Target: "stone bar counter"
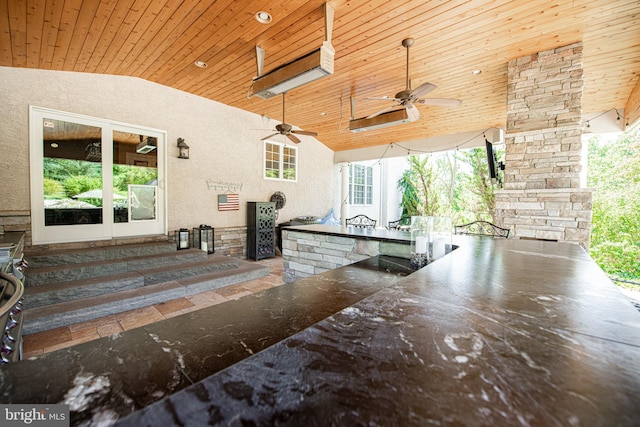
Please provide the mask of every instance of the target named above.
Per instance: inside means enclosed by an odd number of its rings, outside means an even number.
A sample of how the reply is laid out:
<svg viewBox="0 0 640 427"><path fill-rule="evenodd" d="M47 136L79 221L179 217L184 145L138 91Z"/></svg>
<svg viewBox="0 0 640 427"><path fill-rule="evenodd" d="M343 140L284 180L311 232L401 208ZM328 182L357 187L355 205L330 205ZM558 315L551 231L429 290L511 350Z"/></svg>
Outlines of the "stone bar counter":
<svg viewBox="0 0 640 427"><path fill-rule="evenodd" d="M284 273L283 280L288 283L302 278L332 270L377 255L386 255L404 258L410 258L410 233L393 230L322 225L305 225L303 226L290 226L283 229L282 234L282 249Z"/></svg>
<svg viewBox="0 0 640 427"><path fill-rule="evenodd" d="M359 425L402 426L448 425L535 426L633 426L640 422L640 314L578 245L547 242L453 236L457 249L414 273L405 259L381 254L250 296L152 325L0 368L1 403L70 403L73 425L165 426L240 425L328 426ZM327 237L342 230L323 231Z"/></svg>

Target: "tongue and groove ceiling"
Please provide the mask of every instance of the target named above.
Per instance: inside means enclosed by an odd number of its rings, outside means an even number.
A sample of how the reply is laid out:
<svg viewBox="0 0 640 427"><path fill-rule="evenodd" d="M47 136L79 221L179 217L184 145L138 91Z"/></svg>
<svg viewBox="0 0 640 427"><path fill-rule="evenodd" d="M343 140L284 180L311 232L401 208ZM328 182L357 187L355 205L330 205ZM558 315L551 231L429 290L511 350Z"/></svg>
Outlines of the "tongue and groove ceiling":
<svg viewBox="0 0 640 427"><path fill-rule="evenodd" d="M515 58L581 41L584 46L584 115L624 108L640 79L640 2L636 0L605 1L599 0L517 1L482 0L456 1L376 0L370 1L338 0L328 2L335 12L331 42L336 52L334 74L290 91L287 95L287 122L318 134L317 138L334 151L354 149L506 126L507 61ZM0 0L0 66L5 66L122 75L138 77L279 120L282 113L281 96L266 100L246 95L256 74L256 44L266 51L264 70L268 71L319 47L325 38L324 0L201 1L187 0ZM416 39L410 51L410 76L413 88L427 81L438 87L427 96L462 99L460 108L420 106L421 119L417 122L361 133L348 132L351 96L356 99L356 117L366 116L389 106L388 101L366 99L370 97L392 96L405 88L406 52L400 42L409 37ZM272 14L272 22L265 26L253 17L260 10ZM200 59L209 65L203 69L193 64Z"/></svg>

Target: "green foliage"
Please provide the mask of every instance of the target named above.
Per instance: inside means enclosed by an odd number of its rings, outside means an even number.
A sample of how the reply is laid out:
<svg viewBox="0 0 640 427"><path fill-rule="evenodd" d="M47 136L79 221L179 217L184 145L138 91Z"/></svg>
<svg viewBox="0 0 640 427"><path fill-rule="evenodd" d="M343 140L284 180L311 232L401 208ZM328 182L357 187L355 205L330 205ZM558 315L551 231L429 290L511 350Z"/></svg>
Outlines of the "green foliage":
<svg viewBox="0 0 640 427"><path fill-rule="evenodd" d="M67 178L71 176L77 176L81 175L91 177L102 177L102 168L100 163L90 162L81 160L77 160L58 158L52 158L44 157L43 162L44 176L57 181L62 182Z"/></svg>
<svg viewBox="0 0 640 427"><path fill-rule="evenodd" d="M157 179L157 169L153 168L125 165L114 165L113 168L114 175L113 182L114 189L118 192L123 194L127 194L129 184L142 185L147 184Z"/></svg>
<svg viewBox="0 0 640 427"><path fill-rule="evenodd" d="M603 142L596 136L589 141L588 174L588 186L594 189L590 254L606 273L619 278L640 281L640 131L621 135L616 141Z"/></svg>
<svg viewBox="0 0 640 427"><path fill-rule="evenodd" d="M425 155L423 156L410 156L408 159L410 168L404 172L398 183L399 188L403 194L403 209L402 216L435 216L438 209L439 202L437 193L431 191L435 177L433 167L429 161L431 156Z"/></svg>
<svg viewBox="0 0 640 427"><path fill-rule="evenodd" d="M413 216L418 215L451 217L454 224L459 224L481 219L493 222L493 215L495 207L495 198L494 194L496 187L491 181L488 170L485 148L478 148L469 150L443 153L436 155L409 156L409 167L398 181L398 187L402 193L402 216Z"/></svg>
<svg viewBox="0 0 640 427"><path fill-rule="evenodd" d="M44 188L44 194L47 199L61 199L65 197L65 190L63 185L59 181L52 179L48 178L44 178L43 182Z"/></svg>
<svg viewBox="0 0 640 427"><path fill-rule="evenodd" d="M283 179L288 180L294 180L296 179L295 172L296 172L295 168L285 168L283 171Z"/></svg>
<svg viewBox="0 0 640 427"><path fill-rule="evenodd" d="M94 189L98 189L102 188L102 179L99 177L93 177L81 175L71 176L65 179L63 183L66 195L70 198L78 194Z"/></svg>

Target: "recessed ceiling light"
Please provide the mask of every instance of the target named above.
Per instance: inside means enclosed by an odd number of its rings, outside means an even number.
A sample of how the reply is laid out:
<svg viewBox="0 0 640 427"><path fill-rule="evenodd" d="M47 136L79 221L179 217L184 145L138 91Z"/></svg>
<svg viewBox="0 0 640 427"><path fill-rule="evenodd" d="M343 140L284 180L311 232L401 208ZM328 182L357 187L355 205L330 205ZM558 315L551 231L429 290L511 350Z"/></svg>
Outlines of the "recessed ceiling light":
<svg viewBox="0 0 640 427"><path fill-rule="evenodd" d="M478 75L482 73L483 72L479 69L476 69L472 71L473 76L474 75Z"/></svg>
<svg viewBox="0 0 640 427"><path fill-rule="evenodd" d="M201 61L199 60L194 62L195 65L200 68L207 68L208 65L207 64L205 61Z"/></svg>
<svg viewBox="0 0 640 427"><path fill-rule="evenodd" d="M57 148L60 146L56 143L54 142L49 145L53 148Z"/></svg>
<svg viewBox="0 0 640 427"><path fill-rule="evenodd" d="M273 20L272 19L271 15L267 12L263 11L260 11L255 14L255 19L259 22L263 24L267 24L271 22Z"/></svg>

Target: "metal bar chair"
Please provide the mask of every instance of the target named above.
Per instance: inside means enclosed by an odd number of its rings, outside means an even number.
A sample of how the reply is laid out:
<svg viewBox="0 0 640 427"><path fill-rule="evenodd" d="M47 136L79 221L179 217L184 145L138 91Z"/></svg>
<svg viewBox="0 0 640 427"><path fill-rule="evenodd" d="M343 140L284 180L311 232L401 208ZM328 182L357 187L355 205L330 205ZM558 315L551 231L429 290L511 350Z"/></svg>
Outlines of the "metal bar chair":
<svg viewBox="0 0 640 427"><path fill-rule="evenodd" d="M351 218L346 218L346 225L355 227L364 228L375 228L377 221L370 218L365 215L361 214L355 216Z"/></svg>
<svg viewBox="0 0 640 427"><path fill-rule="evenodd" d="M503 238L508 238L510 233L510 229L500 227L492 223L485 221L475 221L470 223L461 225L456 225L454 228L454 233L460 235L465 235L488 236Z"/></svg>

